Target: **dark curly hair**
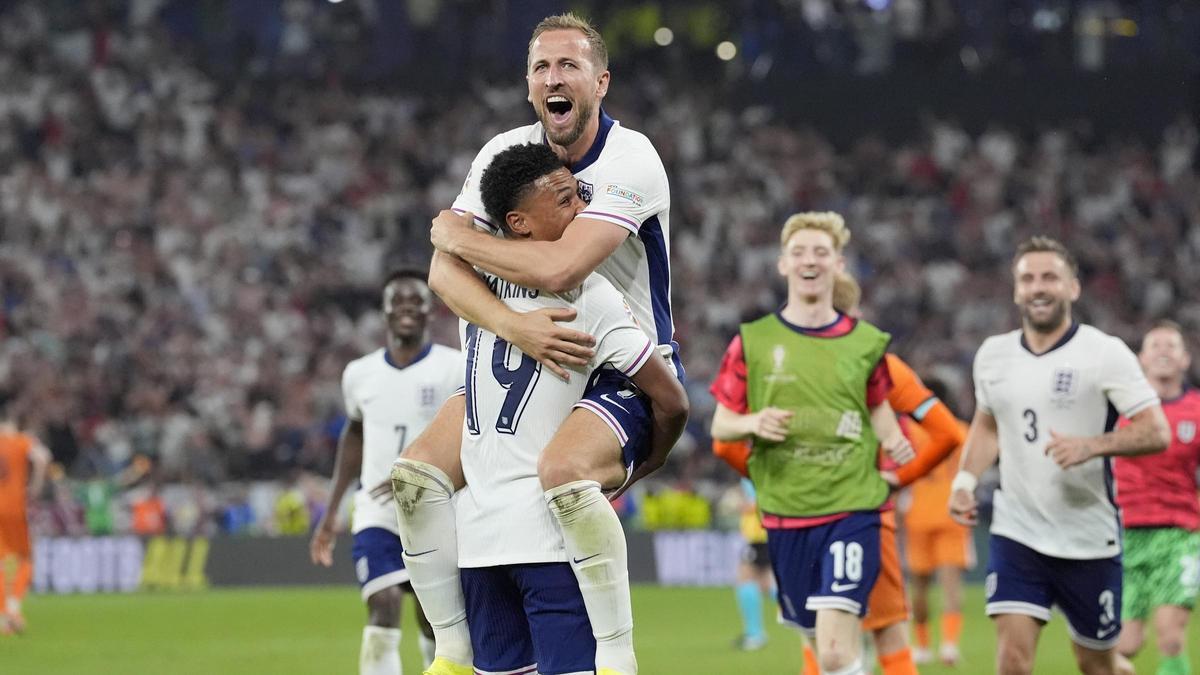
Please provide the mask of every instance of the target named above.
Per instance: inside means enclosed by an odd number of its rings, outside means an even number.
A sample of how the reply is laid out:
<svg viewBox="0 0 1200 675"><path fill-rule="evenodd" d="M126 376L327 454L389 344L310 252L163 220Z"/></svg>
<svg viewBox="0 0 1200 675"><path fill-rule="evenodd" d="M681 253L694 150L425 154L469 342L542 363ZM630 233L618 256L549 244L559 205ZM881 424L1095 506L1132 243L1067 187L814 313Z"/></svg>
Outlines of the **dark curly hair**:
<svg viewBox="0 0 1200 675"><path fill-rule="evenodd" d="M497 154L483 173L480 182L482 201L490 217L507 234L512 235L505 218L528 194L536 180L564 167L563 163L547 145L530 143L510 147Z"/></svg>

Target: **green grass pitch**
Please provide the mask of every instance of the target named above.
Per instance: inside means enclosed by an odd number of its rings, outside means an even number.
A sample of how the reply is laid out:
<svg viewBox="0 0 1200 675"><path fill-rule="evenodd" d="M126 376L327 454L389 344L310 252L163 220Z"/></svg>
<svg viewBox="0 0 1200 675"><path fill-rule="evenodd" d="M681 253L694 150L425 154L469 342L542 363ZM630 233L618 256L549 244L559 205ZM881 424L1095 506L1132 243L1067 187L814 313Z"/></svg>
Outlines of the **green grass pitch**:
<svg viewBox="0 0 1200 675"><path fill-rule="evenodd" d="M25 605L30 630L23 636L0 636L0 672L6 675L105 674L135 675L356 673L358 647L365 610L354 586L326 588L223 590L189 593L77 596L30 596ZM640 670L645 675L705 675L798 674L800 666L799 637L789 629L769 622L770 642L764 650L748 653L734 651L731 645L739 627L732 590L635 587L634 600ZM922 667L922 673L992 673L995 638L990 622L982 616L982 590L970 587L962 642L966 661L956 670L933 666ZM1042 635L1036 673L1075 673L1062 617L1056 615ZM411 607L406 607L402 652L406 674L420 673ZM1200 674L1200 630L1193 624L1188 640L1193 669ZM1156 662L1152 641L1137 660L1139 673L1154 674Z"/></svg>

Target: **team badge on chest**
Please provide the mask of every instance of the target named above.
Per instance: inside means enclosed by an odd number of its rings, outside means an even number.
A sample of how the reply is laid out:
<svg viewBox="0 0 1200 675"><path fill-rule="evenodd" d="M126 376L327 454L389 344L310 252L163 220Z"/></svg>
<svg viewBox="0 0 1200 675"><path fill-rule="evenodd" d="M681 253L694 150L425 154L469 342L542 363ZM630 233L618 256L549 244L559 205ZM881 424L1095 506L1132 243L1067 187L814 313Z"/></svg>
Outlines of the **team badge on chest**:
<svg viewBox="0 0 1200 675"><path fill-rule="evenodd" d="M1058 367L1054 369L1051 385L1051 397L1055 406L1061 408L1069 407L1073 403L1074 397L1078 389L1080 376L1077 369L1069 367Z"/></svg>
<svg viewBox="0 0 1200 675"><path fill-rule="evenodd" d="M1196 422L1189 420L1185 420L1178 423L1176 429L1176 437L1179 442L1186 444L1190 443L1195 439L1196 431Z"/></svg>

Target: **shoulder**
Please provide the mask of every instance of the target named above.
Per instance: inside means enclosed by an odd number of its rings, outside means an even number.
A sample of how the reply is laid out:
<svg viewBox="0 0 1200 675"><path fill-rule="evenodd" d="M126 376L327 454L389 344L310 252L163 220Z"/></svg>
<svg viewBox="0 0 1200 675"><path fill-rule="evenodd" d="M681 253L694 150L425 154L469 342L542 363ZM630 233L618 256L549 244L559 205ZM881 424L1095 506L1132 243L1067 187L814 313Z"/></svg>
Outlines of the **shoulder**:
<svg viewBox="0 0 1200 675"><path fill-rule="evenodd" d="M609 169L613 168L612 162L619 162L619 168L625 170L636 169L640 172L662 172L665 176L665 169L657 151L649 139L643 134L615 123L610 133L601 156Z"/></svg>
<svg viewBox="0 0 1200 675"><path fill-rule="evenodd" d="M976 355L976 359L1000 357L1011 353L1020 348L1020 339L1021 337L1019 329L1005 333L991 336L985 339L977 351Z"/></svg>
<svg viewBox="0 0 1200 675"><path fill-rule="evenodd" d="M379 348L369 353L359 357L349 362L345 367L343 371L343 379L346 381L351 381L361 377L372 370L375 363L383 363L382 353L384 348Z"/></svg>
<svg viewBox="0 0 1200 675"><path fill-rule="evenodd" d="M856 319L852 331L862 331L863 333L872 337L885 339L890 341L891 335L873 324L867 321L860 319Z"/></svg>
<svg viewBox="0 0 1200 675"><path fill-rule="evenodd" d="M461 357L461 353L459 350L443 345L436 343L432 345L430 353L431 360L436 363L454 363L456 366Z"/></svg>

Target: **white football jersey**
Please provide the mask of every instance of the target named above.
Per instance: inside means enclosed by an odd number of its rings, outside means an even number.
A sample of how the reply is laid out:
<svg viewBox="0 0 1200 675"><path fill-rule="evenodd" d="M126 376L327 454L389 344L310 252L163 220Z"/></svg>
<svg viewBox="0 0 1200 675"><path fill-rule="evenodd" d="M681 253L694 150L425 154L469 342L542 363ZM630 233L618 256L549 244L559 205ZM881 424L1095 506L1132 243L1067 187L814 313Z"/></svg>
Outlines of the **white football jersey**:
<svg viewBox="0 0 1200 675"><path fill-rule="evenodd" d="M390 470L400 451L421 434L446 399L453 395L463 382L462 358L459 351L432 343L411 363L401 368L391 362L386 349L381 348L353 361L346 366L342 378L343 397L348 418L363 422L363 453L359 488L355 495L352 529L354 533L370 527L381 527L398 534L398 526L390 486ZM375 488L381 488L380 497L370 496Z"/></svg>
<svg viewBox="0 0 1200 675"><path fill-rule="evenodd" d="M493 277L488 279L500 299L516 311L524 312L549 307L573 306L578 317L566 325L596 336L595 357L585 369L572 369L569 383L542 368L541 364L493 334L474 326L469 327L466 344L466 409L461 457L467 487L458 493L456 509L460 568L526 563L562 562L567 560L563 539L546 503L537 473L538 457L581 396L594 369L611 366L630 376L657 354L652 341L636 325L632 313L612 284L598 274L591 274L578 290L559 295L530 290Z"/></svg>
<svg viewBox="0 0 1200 675"><path fill-rule="evenodd" d="M601 111L600 126L596 140L584 158L570 168L579 182L580 197L589 204L579 217L606 221L628 230L632 234L595 270L613 284L629 304L638 322L669 357L672 353L671 343L674 332L670 298L669 235L670 195L666 171L652 143L641 133L627 129ZM498 152L515 145L546 142L541 122L499 134L487 143L475 158L462 189L452 207L457 211L474 213L477 226L499 234L499 228L485 211L480 191L480 177Z"/></svg>
<svg viewBox="0 0 1200 675"><path fill-rule="evenodd" d="M977 408L994 416L998 427L1000 486L995 493L992 533L1013 539L1046 555L1069 559L1096 559L1112 557L1121 551L1120 521L1111 458L1098 457L1064 471L1044 452L1053 432L1063 436L1097 436L1114 428L1118 414L1128 417L1160 402L1130 349L1119 339L1088 325L1075 324L1055 347L1038 356L1029 351L1020 330L988 338L979 349L973 366Z"/></svg>

